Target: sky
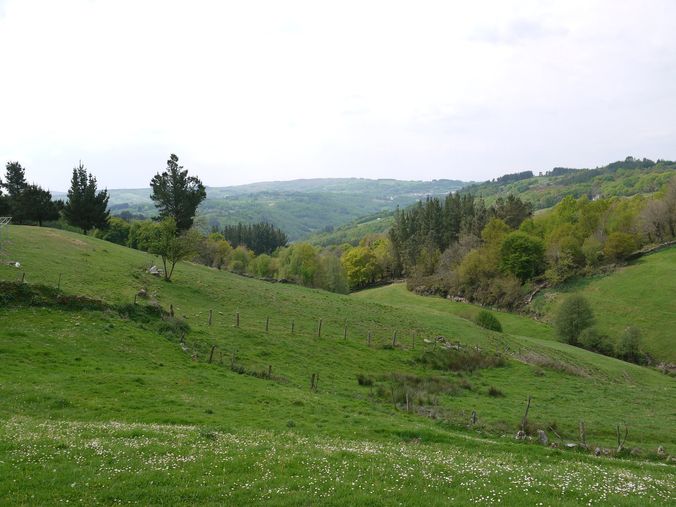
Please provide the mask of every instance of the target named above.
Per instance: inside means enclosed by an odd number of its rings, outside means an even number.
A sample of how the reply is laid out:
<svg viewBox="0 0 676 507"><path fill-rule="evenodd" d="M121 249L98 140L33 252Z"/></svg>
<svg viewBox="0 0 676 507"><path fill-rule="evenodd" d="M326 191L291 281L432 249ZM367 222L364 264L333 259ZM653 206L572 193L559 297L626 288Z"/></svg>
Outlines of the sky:
<svg viewBox="0 0 676 507"><path fill-rule="evenodd" d="M53 190L66 190L73 167L81 160L103 188L145 188L154 174L164 169L170 153L178 154L181 164L210 187L261 181L322 177L482 180L521 170L545 171L555 167L594 167L629 156L676 159L676 2L670 0L456 1L292 1L0 0L0 162L18 160L26 169L28 179Z"/></svg>

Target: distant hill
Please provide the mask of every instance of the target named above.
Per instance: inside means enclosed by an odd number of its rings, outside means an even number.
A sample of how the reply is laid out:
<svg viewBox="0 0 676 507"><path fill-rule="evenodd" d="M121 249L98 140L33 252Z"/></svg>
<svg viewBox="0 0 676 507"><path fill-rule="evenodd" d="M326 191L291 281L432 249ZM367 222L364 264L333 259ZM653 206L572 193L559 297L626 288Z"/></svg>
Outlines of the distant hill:
<svg viewBox="0 0 676 507"><path fill-rule="evenodd" d="M553 206L568 195L578 198L584 196L591 198L629 196L640 194L649 194L659 191L667 181L676 175L676 162L668 161L655 162L645 159L635 159L629 157L623 161L614 162L600 168L588 169L556 168L536 176L531 171L509 174L481 183L467 184L458 191L483 197L488 206L500 197L506 197L510 194L518 195L521 199L531 202L536 210L542 210ZM366 234L387 231L393 222L394 212L390 210L371 215L366 215L343 225L313 234L307 240L322 247L345 243L356 244Z"/></svg>
<svg viewBox="0 0 676 507"><path fill-rule="evenodd" d="M629 196L639 194L648 194L656 192L672 177L676 174L676 162L664 160L653 161L646 159L636 159L628 157L623 161L614 162L605 166L592 169L578 169L558 167L544 173L535 174L529 171L505 175L483 183L467 185L461 191L483 196L488 204L500 197L505 197L511 193L531 202L536 210L551 207L568 195L578 198L586 195L591 199L597 197Z"/></svg>
<svg viewBox="0 0 676 507"><path fill-rule="evenodd" d="M267 221L282 229L292 241L301 239L313 233L331 229L366 215L407 206L426 196L441 196L460 189L468 183L457 180L407 181L390 179L330 178L255 183L246 185L226 187L207 187L207 198L197 211L201 225L206 228L241 222ZM111 189L109 206L112 213L118 215L126 212L139 217L152 217L155 213L155 208L149 197L150 189ZM55 194L58 199L64 195Z"/></svg>

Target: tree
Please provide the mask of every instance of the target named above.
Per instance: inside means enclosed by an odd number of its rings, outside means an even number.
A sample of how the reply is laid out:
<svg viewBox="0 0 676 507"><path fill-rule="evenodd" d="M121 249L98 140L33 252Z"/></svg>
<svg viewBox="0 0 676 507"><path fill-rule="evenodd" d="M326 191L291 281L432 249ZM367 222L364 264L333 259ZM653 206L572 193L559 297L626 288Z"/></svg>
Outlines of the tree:
<svg viewBox="0 0 676 507"><path fill-rule="evenodd" d="M307 243L296 243L284 251L285 255L280 258L280 267L284 262L284 269L282 269L282 276L290 278L305 286L314 286L316 275L319 269L319 264L318 253L314 246Z"/></svg>
<svg viewBox="0 0 676 507"><path fill-rule="evenodd" d="M5 180L3 184L9 196L13 198L18 197L19 195L28 185L25 178L25 171L19 162L8 162L6 165L6 171Z"/></svg>
<svg viewBox="0 0 676 507"><path fill-rule="evenodd" d="M503 242L500 251L500 266L503 271L513 274L523 282L543 272L545 264L545 259L544 255L545 251L543 242L540 239L519 231L508 234Z"/></svg>
<svg viewBox="0 0 676 507"><path fill-rule="evenodd" d="M152 190L151 197L159 211L159 219L173 218L176 224L177 233L188 230L192 226L197 208L206 197L206 191L204 186L198 178L193 176L188 176L188 171L178 164L178 158L175 154L171 154L165 172L155 174L150 183Z"/></svg>
<svg viewBox="0 0 676 507"><path fill-rule="evenodd" d="M37 185L31 184L24 188L17 198L17 205L20 210L20 215L24 218L31 221L38 222L38 226L42 226L43 221L56 220L60 217L57 203L53 201L51 193Z"/></svg>
<svg viewBox="0 0 676 507"><path fill-rule="evenodd" d="M594 327L589 327L581 331L579 338L579 343L583 348L608 356L613 356L614 349L607 336L603 335Z"/></svg>
<svg viewBox="0 0 676 507"><path fill-rule="evenodd" d="M630 326L625 329L620 337L617 347L617 356L623 360L639 364L645 361L645 356L641 351L641 333L639 329L633 326Z"/></svg>
<svg viewBox="0 0 676 507"><path fill-rule="evenodd" d="M342 265L344 266L347 276L347 280L350 288L356 288L363 287L375 281L380 276L380 267L377 259L373 252L368 248L363 246L359 246L346 251L341 258Z"/></svg>
<svg viewBox="0 0 676 507"><path fill-rule="evenodd" d="M67 200L63 212L68 223L83 230L84 235L93 228L104 229L108 228L109 214L107 209L109 197L107 190L97 191L97 182L95 177L87 172L81 161L78 167L74 168Z"/></svg>
<svg viewBox="0 0 676 507"><path fill-rule="evenodd" d="M263 222L252 224L242 224L241 222L236 225L227 225L223 228L222 233L223 237L230 243L235 246L244 245L258 255L262 253L271 254L279 248L287 245L288 241L286 234L271 224Z"/></svg>
<svg viewBox="0 0 676 507"><path fill-rule="evenodd" d="M201 240L198 246L198 262L219 269L228 264L233 249L229 242L225 240L222 234L218 233L213 233Z"/></svg>
<svg viewBox="0 0 676 507"><path fill-rule="evenodd" d="M131 227L129 222L119 217L114 216L109 219L109 227L103 231L99 230L95 231L95 236L98 238L121 245L128 245Z"/></svg>
<svg viewBox="0 0 676 507"><path fill-rule="evenodd" d="M158 224L158 233L154 240L150 241L149 252L160 256L163 263L164 275L165 281L170 281L176 264L180 261L185 259L195 253L197 243L199 239L197 231L190 230L178 235L176 223L173 218L167 218Z"/></svg>
<svg viewBox="0 0 676 507"><path fill-rule="evenodd" d="M24 210L20 202L20 195L25 190L28 185L25 178L25 171L18 162L8 162L6 165L6 173L3 185L7 192L5 204L12 216L15 223L21 223L24 219L23 212Z"/></svg>
<svg viewBox="0 0 676 507"><path fill-rule="evenodd" d="M319 287L332 292L343 294L347 294L349 291L346 274L339 257L335 254L328 251L324 251L319 256Z"/></svg>
<svg viewBox="0 0 676 507"><path fill-rule="evenodd" d="M637 249L637 243L633 235L622 232L613 232L607 237L604 247L604 252L607 258L617 261L622 260Z"/></svg>
<svg viewBox="0 0 676 507"><path fill-rule="evenodd" d="M584 329L591 327L594 323L594 317L592 309L586 299L580 295L575 294L570 296L563 302L559 308L554 321L556 331L561 340L572 345L577 345L580 335Z"/></svg>

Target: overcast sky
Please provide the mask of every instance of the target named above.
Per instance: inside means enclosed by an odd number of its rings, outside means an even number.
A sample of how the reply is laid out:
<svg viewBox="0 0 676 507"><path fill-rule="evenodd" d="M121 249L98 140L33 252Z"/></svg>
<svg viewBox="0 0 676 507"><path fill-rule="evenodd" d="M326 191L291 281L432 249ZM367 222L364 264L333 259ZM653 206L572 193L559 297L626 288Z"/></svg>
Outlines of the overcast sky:
<svg viewBox="0 0 676 507"><path fill-rule="evenodd" d="M107 188L145 187L172 153L207 185L220 186L257 181L319 177L349 177L482 180L518 170L547 170L555 166L592 167L629 156L676 159L676 2L670 0L425 2L311 1L69 1L0 0L0 161L19 160L27 169L28 178L54 190L66 189L73 166L81 159Z"/></svg>

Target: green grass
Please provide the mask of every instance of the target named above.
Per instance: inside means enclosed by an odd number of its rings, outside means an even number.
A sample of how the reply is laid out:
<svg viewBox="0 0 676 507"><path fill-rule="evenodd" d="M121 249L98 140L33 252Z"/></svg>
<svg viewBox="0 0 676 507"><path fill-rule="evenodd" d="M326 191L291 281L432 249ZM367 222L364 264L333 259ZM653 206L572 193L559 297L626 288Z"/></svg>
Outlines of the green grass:
<svg viewBox="0 0 676 507"><path fill-rule="evenodd" d="M535 310L544 314L547 319L551 320L561 301L570 293L579 293L586 297L592 306L599 329L611 337L615 341L626 327L635 326L642 331L645 350L658 359L676 363L676 348L674 344L674 323L676 323L676 247L672 247L641 258L627 266L623 267L608 275L577 279L560 288L545 291L535 299L532 305Z"/></svg>
<svg viewBox="0 0 676 507"><path fill-rule="evenodd" d="M668 504L674 488L673 467L656 462L655 449L662 444L669 450L675 447L674 380L657 372L600 356L553 341L548 326L507 314L497 314L505 333L493 333L476 326L462 314L468 306L411 295L398 285L347 297L285 284L271 284L181 262L170 284L145 273L153 256L73 233L26 227L11 227L7 258L21 263L21 268L0 264L0 280L18 280L25 270L27 283L55 286L61 274L61 291L102 299L108 305L100 310L74 310L65 305L3 304L0 312L0 504L52 504L60 502L166 504L416 504L483 503L573 505L590 501L614 505ZM626 422L630 430L627 448L640 448L640 455L615 459L513 441L529 394L533 399L529 419L534 429L553 426L564 439L575 442L579 419L585 420L590 445L613 447L616 423ZM507 358L506 366L459 373L428 370L414 360L431 347L424 342L440 335L491 352L498 350ZM395 406L378 392L387 389L391 373L443 378L448 384L466 387L439 394L434 419ZM160 319L118 312L144 286L166 311L172 304L177 316L189 324L185 350ZM237 363L250 372L262 372L272 365L272 380L229 371L233 352ZM362 373L375 379L374 387L359 386L356 379ZM320 374L317 392L309 389L311 374ZM490 386L501 390L505 397L488 396ZM478 412L478 424L469 428L471 411ZM211 344L216 346L213 364L207 364ZM241 328L233 327L236 311L240 312ZM388 350L395 330L399 346ZM315 335L321 317L322 338Z"/></svg>

